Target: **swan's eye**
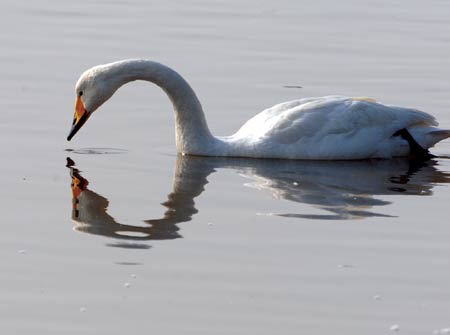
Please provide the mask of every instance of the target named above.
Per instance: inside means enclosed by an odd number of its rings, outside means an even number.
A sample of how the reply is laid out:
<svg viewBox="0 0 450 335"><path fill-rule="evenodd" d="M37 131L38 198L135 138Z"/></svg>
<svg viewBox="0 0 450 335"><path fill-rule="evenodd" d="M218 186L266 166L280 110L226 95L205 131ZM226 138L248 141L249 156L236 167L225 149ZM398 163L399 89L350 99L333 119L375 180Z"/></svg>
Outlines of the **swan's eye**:
<svg viewBox="0 0 450 335"><path fill-rule="evenodd" d="M83 95L83 91L80 91L78 94L78 96L82 96Z"/></svg>

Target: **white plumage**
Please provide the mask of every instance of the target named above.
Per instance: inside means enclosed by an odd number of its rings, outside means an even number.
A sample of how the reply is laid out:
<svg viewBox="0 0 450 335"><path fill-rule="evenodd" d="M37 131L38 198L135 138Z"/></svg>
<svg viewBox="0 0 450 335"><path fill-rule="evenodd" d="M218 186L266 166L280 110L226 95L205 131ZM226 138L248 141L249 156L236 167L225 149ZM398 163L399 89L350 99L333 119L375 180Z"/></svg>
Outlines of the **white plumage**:
<svg viewBox="0 0 450 335"><path fill-rule="evenodd" d="M409 147L408 142L399 136L391 136L397 131L406 127L418 143L425 148L429 148L441 139L450 136L450 132L436 129L437 122L431 115L417 110L380 104L371 99L363 98L353 98L338 96L327 96L323 97L301 99L280 104L261 112L245 123L237 133L227 138L227 142L234 144L235 150L248 150L241 155L255 157L275 157L299 159L349 159L382 158L405 156L409 155Z"/></svg>

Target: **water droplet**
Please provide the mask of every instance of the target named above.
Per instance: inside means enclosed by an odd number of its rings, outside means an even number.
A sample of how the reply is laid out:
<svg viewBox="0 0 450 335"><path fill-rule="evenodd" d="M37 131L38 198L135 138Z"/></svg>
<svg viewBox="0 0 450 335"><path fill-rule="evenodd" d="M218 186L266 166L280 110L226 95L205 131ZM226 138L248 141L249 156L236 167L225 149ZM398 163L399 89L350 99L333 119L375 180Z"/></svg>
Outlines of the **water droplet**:
<svg viewBox="0 0 450 335"><path fill-rule="evenodd" d="M399 325L395 324L391 326L390 329L390 330L394 332L398 332L400 329Z"/></svg>

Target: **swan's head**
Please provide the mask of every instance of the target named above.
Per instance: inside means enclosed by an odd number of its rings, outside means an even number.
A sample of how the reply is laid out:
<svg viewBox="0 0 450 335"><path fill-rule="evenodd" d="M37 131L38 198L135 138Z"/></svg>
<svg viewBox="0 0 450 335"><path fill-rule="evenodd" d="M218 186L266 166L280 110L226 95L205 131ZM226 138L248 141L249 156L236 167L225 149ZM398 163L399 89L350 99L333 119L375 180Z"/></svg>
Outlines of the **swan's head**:
<svg viewBox="0 0 450 335"><path fill-rule="evenodd" d="M71 139L85 123L92 114L95 111L106 101L111 97L120 85L117 82L111 74L111 70L109 65L99 65L85 71L80 77L76 85L76 96L74 117L72 127L69 135L66 139L70 141Z"/></svg>

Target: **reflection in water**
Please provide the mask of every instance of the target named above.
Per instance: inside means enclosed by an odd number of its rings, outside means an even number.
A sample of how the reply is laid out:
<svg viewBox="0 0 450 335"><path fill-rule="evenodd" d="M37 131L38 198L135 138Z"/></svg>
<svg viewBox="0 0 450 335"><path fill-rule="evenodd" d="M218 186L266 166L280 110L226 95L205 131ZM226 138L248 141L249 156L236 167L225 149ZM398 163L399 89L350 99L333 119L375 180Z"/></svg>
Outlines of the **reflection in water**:
<svg viewBox="0 0 450 335"><path fill-rule="evenodd" d="M348 220L361 219L369 217L391 217L388 215L373 212L371 208L388 205L392 202L375 198L373 196L382 195L402 194L409 195L432 195L432 188L437 183L450 183L450 175L435 169L436 162L432 161L424 162L405 159L392 159L390 160L338 161L277 162L253 168L245 174L254 181L247 185L260 190L268 190L277 198L312 205L330 213L322 214L288 213L275 215L287 217L328 220Z"/></svg>
<svg viewBox="0 0 450 335"><path fill-rule="evenodd" d="M73 203L72 218L77 224L77 231L129 240L152 240L173 239L181 237L178 233L178 223L190 221L197 210L195 206L194 199L203 192L208 176L217 169L224 168L232 169L252 180L247 186L260 190L268 191L277 198L312 205L329 213L321 215L300 213L285 213L276 215L287 217L336 220L355 219L377 216L387 216L371 211L374 207L387 205L391 202L374 198L378 195L400 194L413 195L431 195L433 186L437 183L450 183L450 174L437 170L437 161L418 162L405 159L360 161L304 161L231 158L222 158L177 156L173 185L173 190L163 204L167 209L162 218L145 220L146 227L121 224L107 213L108 199L88 189L88 181L82 176L72 160L68 157L67 162L72 179L72 187ZM138 248L148 248L148 245L119 243L112 246Z"/></svg>
<svg viewBox="0 0 450 335"><path fill-rule="evenodd" d="M146 226L142 227L118 223L114 218L107 213L108 199L88 189L88 181L82 176L72 160L68 157L66 166L70 168L73 206L72 213L72 219L77 223L76 230L82 232L129 240L158 240L179 238L177 223L190 221L193 214L197 213L193 199L202 192L206 183L206 178L210 173L198 172L184 168L185 159L178 160L174 180L173 192L168 195L168 200L162 204L168 208L163 218L145 220ZM145 245L120 243L109 246L129 248L149 248Z"/></svg>

